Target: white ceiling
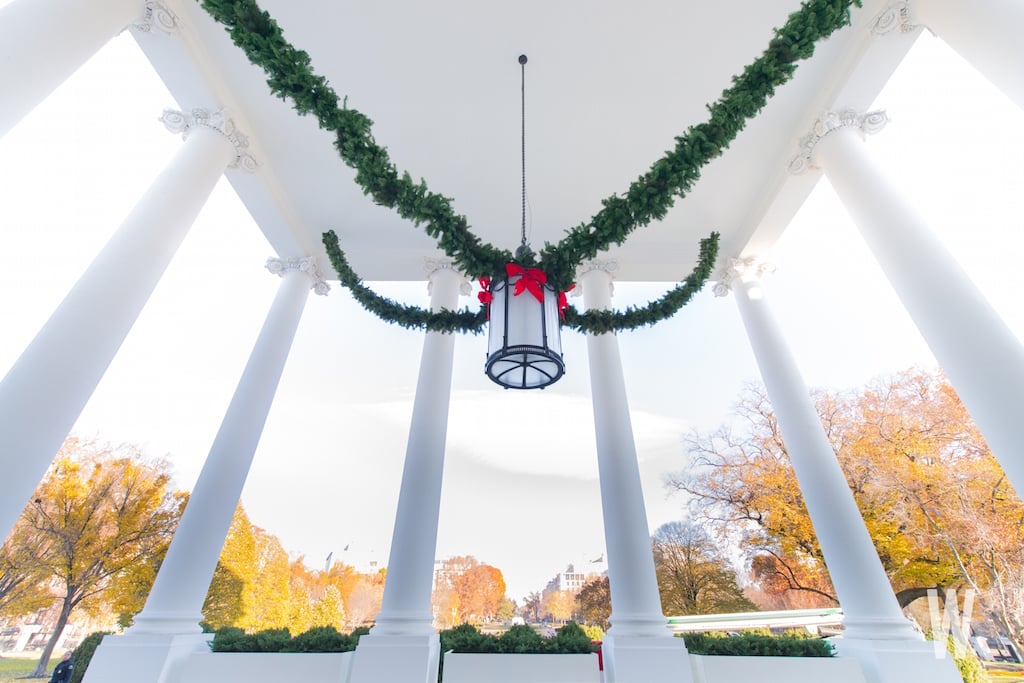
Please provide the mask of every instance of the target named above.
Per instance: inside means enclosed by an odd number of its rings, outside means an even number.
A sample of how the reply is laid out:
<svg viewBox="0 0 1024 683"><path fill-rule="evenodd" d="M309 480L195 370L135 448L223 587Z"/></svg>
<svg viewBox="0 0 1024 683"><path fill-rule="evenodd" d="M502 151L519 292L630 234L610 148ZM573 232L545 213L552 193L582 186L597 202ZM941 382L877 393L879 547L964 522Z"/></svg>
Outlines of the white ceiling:
<svg viewBox="0 0 1024 683"><path fill-rule="evenodd" d="M773 30L800 6L798 0L722 0L714 2L531 0L505 4L478 0L308 2L265 0L260 5L278 20L291 44L310 53L314 67L349 104L374 120L374 134L400 168L450 198L480 237L500 247L515 248L520 233L520 54L526 54L526 148L529 238L535 250L596 213L604 197L620 192L674 144L674 137L705 118L706 108L767 45ZM320 233L334 228L355 269L365 280L419 280L424 257L440 255L430 237L364 196L333 149L333 136L271 95L263 77L196 2L166 3L178 17L179 36L136 36L181 107L216 106L229 109L261 166L254 176L231 170L228 178L279 255L321 254ZM884 0L866 0L854 13L854 23L827 40L723 156L707 167L699 183L661 223L641 229L609 254L620 262L620 280L671 281L682 279L694 265L698 240L713 230L721 231L723 257L768 250L816 181L814 174L791 178L784 169L799 140L824 108L868 106L911 44L909 35L873 36L869 29Z"/></svg>

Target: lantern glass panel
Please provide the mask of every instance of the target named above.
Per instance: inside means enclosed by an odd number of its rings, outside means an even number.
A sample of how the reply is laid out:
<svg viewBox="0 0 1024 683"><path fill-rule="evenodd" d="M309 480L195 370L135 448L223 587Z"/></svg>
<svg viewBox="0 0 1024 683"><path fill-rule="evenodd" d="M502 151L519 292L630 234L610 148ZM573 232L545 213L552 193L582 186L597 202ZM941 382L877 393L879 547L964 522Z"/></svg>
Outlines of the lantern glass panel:
<svg viewBox="0 0 1024 683"><path fill-rule="evenodd" d="M532 293L525 291L516 297L513 293L518 276L508 279L496 281L491 290L493 297L490 307L488 355L486 371L491 379L504 387L521 389L542 388L558 380L565 373L562 359L557 301L557 293L550 287L542 286L543 302L538 301Z"/></svg>

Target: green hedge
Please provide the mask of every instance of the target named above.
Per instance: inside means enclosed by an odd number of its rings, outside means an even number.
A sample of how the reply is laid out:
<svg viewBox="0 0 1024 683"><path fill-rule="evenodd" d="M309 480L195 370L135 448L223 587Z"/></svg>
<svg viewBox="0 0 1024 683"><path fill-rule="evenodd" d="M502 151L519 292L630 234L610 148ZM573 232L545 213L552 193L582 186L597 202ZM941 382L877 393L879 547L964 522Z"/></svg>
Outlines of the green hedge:
<svg viewBox="0 0 1024 683"><path fill-rule="evenodd" d="M595 652L595 647L590 638L578 624L571 622L557 630L555 637L542 637L532 627L524 625L515 625L500 636L481 633L477 628L468 623L439 633L442 652L470 653L533 654L583 654Z"/></svg>
<svg viewBox="0 0 1024 683"><path fill-rule="evenodd" d="M237 627L223 627L216 632L210 645L212 652L259 652L263 653L284 652L346 652L355 650L360 636L368 633L369 629L360 627L349 634L341 634L333 625L313 628L293 637L287 628L265 630L249 634Z"/></svg>
<svg viewBox="0 0 1024 683"><path fill-rule="evenodd" d="M731 637L713 633L690 633L683 636L687 649L691 654L723 656L770 656L793 657L831 657L835 654L831 644L825 640L794 635L774 636L752 633L746 633Z"/></svg>

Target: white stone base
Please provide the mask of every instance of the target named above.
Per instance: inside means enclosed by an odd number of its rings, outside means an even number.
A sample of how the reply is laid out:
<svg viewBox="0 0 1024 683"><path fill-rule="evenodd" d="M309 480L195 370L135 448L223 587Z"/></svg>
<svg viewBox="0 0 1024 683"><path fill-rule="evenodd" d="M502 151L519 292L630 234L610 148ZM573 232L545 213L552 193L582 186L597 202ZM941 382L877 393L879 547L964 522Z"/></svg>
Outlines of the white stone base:
<svg viewBox="0 0 1024 683"><path fill-rule="evenodd" d="M868 683L905 683L909 681L927 681L931 683L962 683L962 678L951 655L937 656L933 643L923 640L873 640L849 638L837 638L832 641L839 657L858 659Z"/></svg>
<svg viewBox="0 0 1024 683"><path fill-rule="evenodd" d="M602 651L606 683L653 683L657 681L670 681L674 683L693 683L693 676L687 650L682 638L667 636L650 637L644 636L625 636L605 635L602 644Z"/></svg>
<svg viewBox="0 0 1024 683"><path fill-rule="evenodd" d="M348 679L353 653L209 653L192 653L184 663L182 681L186 683L222 683L303 682L317 682L342 683Z"/></svg>
<svg viewBox="0 0 1024 683"><path fill-rule="evenodd" d="M209 652L209 643L214 634L175 635L163 634L127 634L105 636L92 657L82 683L181 683L185 680L182 675L185 661L192 654Z"/></svg>
<svg viewBox="0 0 1024 683"><path fill-rule="evenodd" d="M375 635L371 633L361 637L353 657L349 683L437 683L440 653L439 636L435 633L424 635Z"/></svg>
<svg viewBox="0 0 1024 683"><path fill-rule="evenodd" d="M797 683L867 683L858 660L833 657L782 657L760 656L705 656L689 654L695 683L747 683L753 681Z"/></svg>
<svg viewBox="0 0 1024 683"><path fill-rule="evenodd" d="M542 681L546 683L601 683L602 678L597 654L487 654L446 652L444 656L443 683L529 683Z"/></svg>

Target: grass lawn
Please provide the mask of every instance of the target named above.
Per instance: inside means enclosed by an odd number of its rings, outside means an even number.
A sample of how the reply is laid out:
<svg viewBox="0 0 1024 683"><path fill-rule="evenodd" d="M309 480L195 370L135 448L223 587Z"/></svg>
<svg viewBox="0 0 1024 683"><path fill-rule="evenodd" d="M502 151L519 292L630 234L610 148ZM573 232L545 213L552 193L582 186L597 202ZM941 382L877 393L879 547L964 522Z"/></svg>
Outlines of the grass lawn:
<svg viewBox="0 0 1024 683"><path fill-rule="evenodd" d="M19 680L25 680L28 675L32 673L38 661L38 656L31 658L9 657L0 657L0 683L8 683ZM57 660L50 659L53 666L48 666L48 671L51 671ZM45 681L49 678L37 678L35 679L28 679L34 681Z"/></svg>

